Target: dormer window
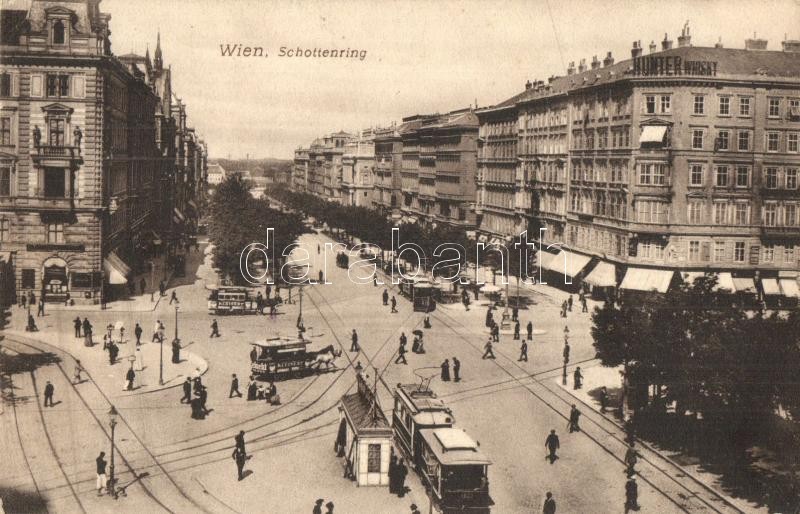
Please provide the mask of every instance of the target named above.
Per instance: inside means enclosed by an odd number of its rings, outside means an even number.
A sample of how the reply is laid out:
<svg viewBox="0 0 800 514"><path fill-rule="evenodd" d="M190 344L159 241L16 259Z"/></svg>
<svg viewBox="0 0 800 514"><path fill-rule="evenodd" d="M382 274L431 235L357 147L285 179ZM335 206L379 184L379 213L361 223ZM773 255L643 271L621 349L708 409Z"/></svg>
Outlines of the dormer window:
<svg viewBox="0 0 800 514"><path fill-rule="evenodd" d="M62 45L66 44L66 29L62 20L56 20L53 24L53 31L52 38L53 44Z"/></svg>

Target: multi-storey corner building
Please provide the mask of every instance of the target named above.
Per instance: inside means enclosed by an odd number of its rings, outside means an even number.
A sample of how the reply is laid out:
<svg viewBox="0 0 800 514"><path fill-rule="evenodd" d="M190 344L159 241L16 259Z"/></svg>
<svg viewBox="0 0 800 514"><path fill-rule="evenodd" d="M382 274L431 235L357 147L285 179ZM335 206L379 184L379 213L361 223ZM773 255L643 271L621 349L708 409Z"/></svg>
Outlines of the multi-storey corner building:
<svg viewBox="0 0 800 514"><path fill-rule="evenodd" d="M372 196L374 184L375 166L375 152L374 133L370 128L362 131L356 136L346 141L344 145L344 152L342 156L342 164L343 168L341 186L341 200L344 205L357 206L372 206Z"/></svg>
<svg viewBox="0 0 800 514"><path fill-rule="evenodd" d="M481 136L478 201L479 229L487 235L510 236L526 225L525 216L547 227L545 243L562 241L578 253L615 266L619 277L628 266L670 270L717 270L748 278L798 270L800 236L798 183L800 118L800 55L794 42L784 42L783 51L768 51L764 40L747 40L745 49L691 47L687 28L675 48L666 36L659 51L653 43L647 56L636 42L630 59L615 64L610 54L601 62L596 58L587 66L583 60L577 70L572 63L565 76L529 83L522 93L497 106L479 111Z"/></svg>
<svg viewBox="0 0 800 514"><path fill-rule="evenodd" d="M322 178L322 193L324 197L332 201L338 202L342 201L341 191L343 176L343 164L342 159L344 151L344 144L353 136L343 131L342 131L323 137L322 154L323 159L321 172Z"/></svg>
<svg viewBox="0 0 800 514"><path fill-rule="evenodd" d="M400 132L404 127L392 127L376 129L374 141L375 147L375 187L373 195L373 206L397 219L401 216L399 208L401 201L402 143Z"/></svg>
<svg viewBox="0 0 800 514"><path fill-rule="evenodd" d="M296 191L303 192L308 191L309 154L309 149L305 148L299 148L295 150L292 170L291 181L292 188Z"/></svg>
<svg viewBox="0 0 800 514"><path fill-rule="evenodd" d="M441 115L415 116L403 119L403 125L400 129L402 148L401 189L403 196L401 208L408 218L426 223L443 223L468 229L475 226L475 184L477 160L478 118L471 109L464 109Z"/></svg>
<svg viewBox="0 0 800 514"><path fill-rule="evenodd" d="M65 1L33 0L27 10L2 9L2 38L0 52L0 251L16 277L5 293L17 296L34 290L48 301L97 301L111 290L110 286L122 285L145 264L144 258L161 239L155 231L164 203L172 200L164 194L165 166L162 141L170 126L157 116L165 106L159 92L170 87L168 78L157 87L156 68L163 74L160 64L152 66L148 57L116 58L111 51L109 16L99 10L99 0Z"/></svg>

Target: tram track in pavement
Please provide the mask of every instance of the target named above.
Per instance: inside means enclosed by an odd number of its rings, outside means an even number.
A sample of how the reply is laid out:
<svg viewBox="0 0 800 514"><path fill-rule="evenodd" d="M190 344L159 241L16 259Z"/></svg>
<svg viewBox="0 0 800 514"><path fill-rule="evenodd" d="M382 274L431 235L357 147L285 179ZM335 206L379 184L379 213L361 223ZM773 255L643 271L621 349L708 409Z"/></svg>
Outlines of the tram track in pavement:
<svg viewBox="0 0 800 514"><path fill-rule="evenodd" d="M696 492L673 476L669 471L655 464L652 459L640 459L656 472L655 474L666 478L685 492L677 493L678 498L655 483L657 479L649 473L643 474L643 466L638 467L637 473L647 484L686 513L708 510L722 514L733 512L740 514L745 512L707 485L687 474L680 467L650 450L658 458L677 470L684 477L710 495L711 499L702 498ZM532 395L565 420L569 419L567 415L552 402L543 397L542 393L534 390L532 386L539 386L561 403L569 405L578 401L573 398L568 401L548 387L540 380L533 378L533 384L522 383L527 377L517 377L496 359L492 359L493 363L511 378L508 382L515 381ZM623 454L627 445L623 439L610 430L601 426L599 422L592 420L596 427L623 446L620 451L616 451L600 440L600 437L591 434L582 428L580 432L624 466L624 460L619 453ZM458 322L452 316L446 313L434 311L433 317L478 352L482 354L481 346L475 344L469 340L475 338L474 334L462 334L452 325L443 319L444 315L454 322ZM501 355L518 369L527 372L510 358L501 353ZM689 503L693 499L700 503L700 509L695 505ZM723 503L724 507L715 504L711 502ZM569 393L562 391L565 395Z"/></svg>
<svg viewBox="0 0 800 514"><path fill-rule="evenodd" d="M200 511L208 513L204 507L192 499L188 495L165 470L128 423L122 414L118 414L118 417L140 445L150 457L158 468L181 496ZM92 417L100 429L110 441L111 437L103 423L99 419L94 411L89 405L85 397L80 392L62 366L61 361L54 364L64 378L70 385L72 390ZM26 347L43 354L48 353L35 345L21 341L16 337L6 337L3 341L4 346L13 345L18 345ZM172 509L168 508L162 501L158 499L142 480L138 480L138 484L142 487L144 493L166 512L175 513ZM141 476L125 456L122 451L118 450L119 456L134 478ZM111 405L110 400L91 377L89 373L85 372L88 378L88 382L92 384L99 394L107 404ZM37 344L51 348L57 352L68 356L74 360L72 356L67 352L48 343L36 340ZM151 466L140 466L140 468L153 467Z"/></svg>

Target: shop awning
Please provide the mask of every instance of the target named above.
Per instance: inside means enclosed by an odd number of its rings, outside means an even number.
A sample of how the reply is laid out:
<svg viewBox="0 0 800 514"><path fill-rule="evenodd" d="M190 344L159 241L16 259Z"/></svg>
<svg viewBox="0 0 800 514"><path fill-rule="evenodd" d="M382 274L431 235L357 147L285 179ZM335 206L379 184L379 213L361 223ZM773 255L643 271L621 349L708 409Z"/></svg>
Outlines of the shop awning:
<svg viewBox="0 0 800 514"><path fill-rule="evenodd" d="M734 287L736 292L745 293L749 293L754 294L757 292L756 289L754 279L745 277L734 277L733 280Z"/></svg>
<svg viewBox="0 0 800 514"><path fill-rule="evenodd" d="M736 289L732 275L728 272L718 272L720 273L710 272L709 274L717 278L717 283L712 290L716 292L719 291L725 291L732 292L736 290ZM704 276L706 272L698 271L694 271L690 272L684 272L681 274L684 281L689 284L693 284L695 279Z"/></svg>
<svg viewBox="0 0 800 514"><path fill-rule="evenodd" d="M109 283L114 285L127 284L127 277L131 272L130 268L113 252L110 252L108 256L104 259L103 265L108 278Z"/></svg>
<svg viewBox="0 0 800 514"><path fill-rule="evenodd" d="M666 134L667 128L666 126L644 126L641 133L640 140L640 144L655 143L662 144L664 140Z"/></svg>
<svg viewBox="0 0 800 514"><path fill-rule="evenodd" d="M596 287L612 287L616 286L616 268L613 264L601 261L595 267L585 278L584 282Z"/></svg>
<svg viewBox="0 0 800 514"><path fill-rule="evenodd" d="M590 257L565 250L561 250L561 252L547 264L546 268L557 273L563 273L570 277L574 277L590 262Z"/></svg>
<svg viewBox="0 0 800 514"><path fill-rule="evenodd" d="M797 280L793 278L780 278L779 281L780 288L784 296L792 298L800 298L800 289Z"/></svg>
<svg viewBox="0 0 800 514"><path fill-rule="evenodd" d="M764 278L760 281L765 295L781 295L780 287L779 287L777 279L773 278Z"/></svg>
<svg viewBox="0 0 800 514"><path fill-rule="evenodd" d="M540 266L542 270L549 269L548 266L551 261L556 257L556 255L545 251L540 251L536 253L537 260L537 264Z"/></svg>
<svg viewBox="0 0 800 514"><path fill-rule="evenodd" d="M630 267L626 272L624 279L620 285L620 289L644 291L653 291L662 293L666 293L672 280L674 271L664 270L640 268Z"/></svg>

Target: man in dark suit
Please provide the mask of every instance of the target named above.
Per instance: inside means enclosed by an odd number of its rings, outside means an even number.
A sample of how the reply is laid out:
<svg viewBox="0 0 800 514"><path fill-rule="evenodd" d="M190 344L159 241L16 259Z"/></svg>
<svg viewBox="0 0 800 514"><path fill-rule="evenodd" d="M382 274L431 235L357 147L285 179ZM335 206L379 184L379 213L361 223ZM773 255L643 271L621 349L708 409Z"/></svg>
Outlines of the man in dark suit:
<svg viewBox="0 0 800 514"><path fill-rule="evenodd" d="M44 390L44 406L46 407L50 406L51 408L53 405L54 386L52 385L50 381L47 381Z"/></svg>

